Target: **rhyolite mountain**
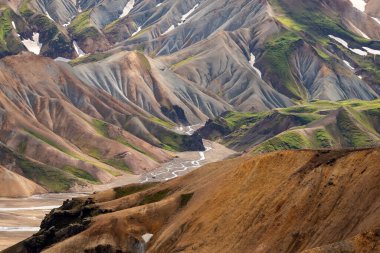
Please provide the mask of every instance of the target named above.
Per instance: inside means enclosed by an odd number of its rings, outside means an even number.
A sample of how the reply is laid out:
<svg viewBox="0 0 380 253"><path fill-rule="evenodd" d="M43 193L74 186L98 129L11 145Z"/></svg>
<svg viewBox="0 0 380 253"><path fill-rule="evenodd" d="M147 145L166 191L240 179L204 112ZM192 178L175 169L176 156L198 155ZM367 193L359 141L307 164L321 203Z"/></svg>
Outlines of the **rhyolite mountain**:
<svg viewBox="0 0 380 253"><path fill-rule="evenodd" d="M33 39L33 35L39 34L40 55L69 60L77 76L87 84L98 87L122 101L127 100L151 113L156 109L177 122L199 122L218 115L227 110L244 111L260 111L293 105L301 101L320 99L335 101L354 98L368 100L379 98L379 63L376 57L380 52L380 42L379 3L371 0L364 9L346 0L303 1L299 0L208 0L190 1L176 0L158 1L154 0L78 1L51 1L26 0L22 1L5 1L2 6L2 24L1 51L3 56L25 51L22 41ZM130 69L125 64L132 59L127 51L138 51L144 56L146 64L141 68L134 69L135 77L129 74ZM77 58L78 53L88 55ZM135 87L137 81L142 88ZM129 91L137 89L137 94ZM101 70L95 71L101 64Z"/></svg>
<svg viewBox="0 0 380 253"><path fill-rule="evenodd" d="M253 113L249 126L239 125L217 134L220 141L238 150L252 149L256 152L298 148L362 147L379 145L378 117L355 107L340 108L339 103L327 113L322 103L314 102L313 106L320 107L303 115L302 110L293 112L281 109L320 100L338 101L352 99L371 101L380 97L379 79L380 29L379 3L374 1L362 2L343 0L304 1L298 0L205 0L193 1L175 0L157 1L147 0L83 1L61 0L46 1L36 0L1 0L0 5L0 97L1 120L0 141L16 156L34 160L38 165L22 163L22 167L10 164L2 165L7 169L35 182L49 191L80 189L88 184L108 182L125 171L138 174L152 169L173 158L169 151L204 150L200 134L185 136L173 131L176 125L204 124L209 119L217 121L225 116L248 112ZM202 137L214 139L212 126L226 128L217 124L208 124ZM58 174L52 182L46 179L46 167Z"/></svg>
<svg viewBox="0 0 380 253"><path fill-rule="evenodd" d="M56 192L72 190L80 190L90 184L105 183L124 173L134 173L139 174L153 169L173 158L171 151L205 150L200 136L196 134L192 136L182 135L174 131L174 123L169 120L160 119L133 104L123 103L97 87L86 85L77 77L69 67L48 58L44 58L27 53L22 54L0 60L0 142L0 156L4 156L0 162L3 167L35 182L47 190ZM0 173L0 180L6 180L8 173ZM30 194L37 193L31 190Z"/></svg>
<svg viewBox="0 0 380 253"><path fill-rule="evenodd" d="M122 0L0 0L0 196L21 197L39 193L88 190L95 184L107 183L126 173L144 174L173 159L175 151L205 150L201 138L216 140L244 154L218 163L210 164L185 176L163 183L134 184L96 193L66 202L46 216L38 233L4 252L84 252L88 253L197 252L379 252L380 227L379 220L379 148L361 149L380 145L380 60L380 2L376 0ZM177 126L207 123L192 136L181 134ZM296 151L277 151L285 149L303 149Z"/></svg>

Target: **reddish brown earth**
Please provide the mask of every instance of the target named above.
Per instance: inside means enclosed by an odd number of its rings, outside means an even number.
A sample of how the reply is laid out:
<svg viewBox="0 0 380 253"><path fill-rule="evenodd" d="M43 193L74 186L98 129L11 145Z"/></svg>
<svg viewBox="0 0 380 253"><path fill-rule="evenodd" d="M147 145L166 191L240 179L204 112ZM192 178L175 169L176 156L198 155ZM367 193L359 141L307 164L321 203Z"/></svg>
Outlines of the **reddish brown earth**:
<svg viewBox="0 0 380 253"><path fill-rule="evenodd" d="M285 151L255 156L245 156L207 165L187 175L161 184L140 185L131 185L98 193L87 198L77 199L52 212L42 224L42 230L33 237L5 251L13 253L39 249L45 252L140 252L145 247L147 252L283 252L379 252L380 238L380 171L378 165L380 161L380 148L352 151ZM147 233L153 234L152 238L146 245L141 236Z"/></svg>

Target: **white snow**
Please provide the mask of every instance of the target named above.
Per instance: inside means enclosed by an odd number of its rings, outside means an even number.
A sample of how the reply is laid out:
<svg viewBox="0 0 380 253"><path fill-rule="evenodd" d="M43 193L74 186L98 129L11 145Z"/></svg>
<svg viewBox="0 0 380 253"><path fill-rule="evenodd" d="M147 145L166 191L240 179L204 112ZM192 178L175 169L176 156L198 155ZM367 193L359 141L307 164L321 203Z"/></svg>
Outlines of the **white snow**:
<svg viewBox="0 0 380 253"><path fill-rule="evenodd" d="M68 62L72 60L62 57L58 57L53 60L55 61Z"/></svg>
<svg viewBox="0 0 380 253"><path fill-rule="evenodd" d="M362 79L362 76L359 75L358 78L361 79Z"/></svg>
<svg viewBox="0 0 380 253"><path fill-rule="evenodd" d="M147 233L142 236L142 237L146 244L147 243L148 243L153 236L153 234Z"/></svg>
<svg viewBox="0 0 380 253"><path fill-rule="evenodd" d="M16 26L14 21L12 21L12 26L16 31Z"/></svg>
<svg viewBox="0 0 380 253"><path fill-rule="evenodd" d="M363 56L367 56L368 54L368 53L360 49L352 49L350 48L351 51L359 55Z"/></svg>
<svg viewBox="0 0 380 253"><path fill-rule="evenodd" d="M355 68L353 68L349 62L345 60L342 61L352 70L355 70Z"/></svg>
<svg viewBox="0 0 380 253"><path fill-rule="evenodd" d="M133 9L135 2L135 0L129 0L124 8L122 13L119 18L122 18L128 15L131 10Z"/></svg>
<svg viewBox="0 0 380 253"><path fill-rule="evenodd" d="M177 24L180 25L184 24L187 18L188 17L196 10L199 5L200 4L196 4L191 10L186 13L187 14L182 15L181 22Z"/></svg>
<svg viewBox="0 0 380 253"><path fill-rule="evenodd" d="M365 11L365 8L367 4L364 0L350 0L353 6L359 10L363 12Z"/></svg>
<svg viewBox="0 0 380 253"><path fill-rule="evenodd" d="M369 53L375 55L380 55L380 50L375 50L367 47L363 47L363 49L364 49Z"/></svg>
<svg viewBox="0 0 380 253"><path fill-rule="evenodd" d="M380 19L378 18L372 17L376 22L380 24Z"/></svg>
<svg viewBox="0 0 380 253"><path fill-rule="evenodd" d="M346 48L359 55L364 56L368 55L368 53L360 49L355 49L349 48L348 43L344 40L338 37L331 35L327 35L332 39L333 39L342 45Z"/></svg>
<svg viewBox="0 0 380 253"><path fill-rule="evenodd" d="M54 21L46 10L45 9L45 14L50 20Z"/></svg>
<svg viewBox="0 0 380 253"><path fill-rule="evenodd" d="M132 37L141 31L142 27L141 26L139 27L138 28L134 33L132 33L131 37Z"/></svg>
<svg viewBox="0 0 380 253"><path fill-rule="evenodd" d="M327 36L335 40L339 43L343 45L344 47L349 48L348 45L348 43L342 39L332 35L329 35Z"/></svg>
<svg viewBox="0 0 380 253"><path fill-rule="evenodd" d="M85 55L85 53L81 50L79 46L78 46L76 41L73 41L73 45L76 52L79 56L80 57Z"/></svg>
<svg viewBox="0 0 380 253"><path fill-rule="evenodd" d="M155 6L158 7L163 4L161 3L159 3Z"/></svg>
<svg viewBox="0 0 380 253"><path fill-rule="evenodd" d="M164 35L175 29L175 27L176 26L172 25L168 28L169 29L162 34L163 35Z"/></svg>
<svg viewBox="0 0 380 253"><path fill-rule="evenodd" d="M254 66L256 57L251 53L250 56L250 60L249 62L252 67L257 73L260 77L261 79L262 75L262 74L260 70Z"/></svg>
<svg viewBox="0 0 380 253"><path fill-rule="evenodd" d="M72 20L68 21L68 23L63 24L63 27L66 27L70 25L71 21Z"/></svg>
<svg viewBox="0 0 380 253"><path fill-rule="evenodd" d="M39 55L42 45L43 44L39 43L39 33L34 33L33 31L33 35L32 40L28 39L24 40L21 41L28 50L29 51L37 55Z"/></svg>

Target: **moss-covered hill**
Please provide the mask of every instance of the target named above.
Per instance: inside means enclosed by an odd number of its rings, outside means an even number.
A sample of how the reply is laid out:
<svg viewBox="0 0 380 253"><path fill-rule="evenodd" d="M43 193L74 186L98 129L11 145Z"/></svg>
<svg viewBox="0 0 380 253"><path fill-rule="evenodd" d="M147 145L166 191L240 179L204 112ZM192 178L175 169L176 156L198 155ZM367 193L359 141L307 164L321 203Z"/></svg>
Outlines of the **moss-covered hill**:
<svg viewBox="0 0 380 253"><path fill-rule="evenodd" d="M252 113L230 112L224 114L214 120L208 122L199 132L205 138L216 140L230 147L240 151L248 149L253 150L253 152L265 152L288 149L309 149L332 148L352 148L371 147L380 145L380 100L369 101L349 100L340 102L316 101L283 109L278 109L263 113Z"/></svg>

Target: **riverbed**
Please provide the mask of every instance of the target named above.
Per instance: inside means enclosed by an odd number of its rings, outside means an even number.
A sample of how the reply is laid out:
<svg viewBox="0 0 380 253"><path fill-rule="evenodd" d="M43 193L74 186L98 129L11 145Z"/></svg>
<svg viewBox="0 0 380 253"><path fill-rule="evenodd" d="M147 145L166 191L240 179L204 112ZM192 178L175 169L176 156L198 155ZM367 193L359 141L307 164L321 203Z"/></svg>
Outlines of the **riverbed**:
<svg viewBox="0 0 380 253"><path fill-rule="evenodd" d="M75 197L83 196L85 194L75 193L61 193L59 194L47 194L37 195L26 198L0 198L0 250L4 249L30 236L39 230L39 226L46 213L49 213L51 209L61 206L63 201Z"/></svg>
<svg viewBox="0 0 380 253"><path fill-rule="evenodd" d="M162 165L158 168L140 176L128 174L118 177L113 181L107 184L101 185L94 185L89 193L71 193L49 194L38 195L27 198L0 198L0 250L4 249L31 236L39 230L39 226L45 215L51 211L51 209L61 206L63 201L75 197L84 196L94 191L101 191L131 183L162 182L170 180L188 173L200 167L205 164L222 160L235 153L235 152L217 143L206 140L203 140L206 151L178 152L173 154L177 157L171 161ZM190 135L202 125L189 126L179 127L175 130L179 133Z"/></svg>

